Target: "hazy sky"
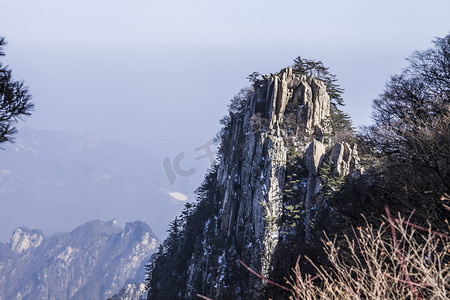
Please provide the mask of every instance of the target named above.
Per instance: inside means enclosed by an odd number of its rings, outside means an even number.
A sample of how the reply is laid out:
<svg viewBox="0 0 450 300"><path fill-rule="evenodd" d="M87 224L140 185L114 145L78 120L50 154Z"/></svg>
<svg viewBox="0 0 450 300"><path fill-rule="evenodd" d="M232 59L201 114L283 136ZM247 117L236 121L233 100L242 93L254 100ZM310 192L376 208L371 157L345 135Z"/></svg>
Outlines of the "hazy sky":
<svg viewBox="0 0 450 300"><path fill-rule="evenodd" d="M254 71L262 73L276 72L289 65L296 56L321 60L336 74L345 92L346 111L350 113L356 125L370 123L371 100L382 92L386 79L406 65L404 59L414 51L430 47L433 37L446 35L450 27L450 0L408 1L404 0L352 1L264 1L213 1L131 0L127 1L105 0L0 0L0 35L5 36L9 43L6 49L7 56L1 60L9 64L16 79L23 79L30 88L37 109L26 125L34 128L62 130L82 134L88 130L105 139L124 141L153 148L163 156L172 156L183 151L191 154L185 161L194 160L194 149L211 139L219 129L218 120L225 114L228 101L239 89L247 84L245 77Z"/></svg>

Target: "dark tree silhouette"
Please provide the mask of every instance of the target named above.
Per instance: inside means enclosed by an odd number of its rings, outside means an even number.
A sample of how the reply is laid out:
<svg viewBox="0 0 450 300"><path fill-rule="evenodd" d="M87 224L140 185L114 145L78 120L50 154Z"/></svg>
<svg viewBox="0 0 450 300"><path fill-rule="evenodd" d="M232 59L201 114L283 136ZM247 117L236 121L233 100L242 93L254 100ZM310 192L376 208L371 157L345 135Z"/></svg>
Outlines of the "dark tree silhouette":
<svg viewBox="0 0 450 300"><path fill-rule="evenodd" d="M245 78L248 79L250 83L254 84L259 78L262 75L258 72L254 72L250 74Z"/></svg>
<svg viewBox="0 0 450 300"><path fill-rule="evenodd" d="M415 52L408 60L410 64L403 72L392 77L388 82L385 90L373 103L374 112L373 117L375 124L367 129L364 137L373 147L375 151L384 161L383 177L385 184L385 189L391 197L403 202L404 206L425 214L424 218L436 220L449 213L441 199L450 193L450 42L450 34L443 38L434 39L434 47L422 52Z"/></svg>
<svg viewBox="0 0 450 300"><path fill-rule="evenodd" d="M31 98L28 88L24 86L23 82L14 81L12 77L12 71L5 66L0 61L0 144L8 141L12 143L15 139L11 136L17 132L15 125L23 116L29 116L33 108L33 104L30 102ZM3 50L6 43L5 38L0 37L0 57L5 55Z"/></svg>

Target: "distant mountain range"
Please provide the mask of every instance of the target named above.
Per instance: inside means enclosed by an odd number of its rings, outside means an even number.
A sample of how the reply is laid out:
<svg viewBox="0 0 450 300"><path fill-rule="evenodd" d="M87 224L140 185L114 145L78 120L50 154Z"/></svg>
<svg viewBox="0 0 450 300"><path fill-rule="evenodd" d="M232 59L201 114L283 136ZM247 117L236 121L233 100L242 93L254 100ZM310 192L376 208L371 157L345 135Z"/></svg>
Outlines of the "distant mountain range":
<svg viewBox="0 0 450 300"><path fill-rule="evenodd" d="M144 266L158 243L152 230L147 224L139 221L127 223L124 229L120 228L115 220L106 222L98 220L88 222L78 227L69 233L59 233L46 237L40 230L33 230L23 227L16 229L8 243L0 243L0 300L72 299L106 299L112 296L131 283L143 282L145 274Z"/></svg>
<svg viewBox="0 0 450 300"><path fill-rule="evenodd" d="M6 241L14 229L20 226L25 226L42 229L47 235L62 231L69 231L78 225L93 219L116 219L122 223L138 219L148 222L159 237L164 238L169 222L182 210L186 199L185 194L192 193L200 179L194 177L204 176L200 172L193 176L178 180L171 186L164 171L162 159L158 158L151 150L117 142L107 142L89 134L82 136L45 130L20 129L15 144L1 144L5 151L0 150L0 241Z"/></svg>

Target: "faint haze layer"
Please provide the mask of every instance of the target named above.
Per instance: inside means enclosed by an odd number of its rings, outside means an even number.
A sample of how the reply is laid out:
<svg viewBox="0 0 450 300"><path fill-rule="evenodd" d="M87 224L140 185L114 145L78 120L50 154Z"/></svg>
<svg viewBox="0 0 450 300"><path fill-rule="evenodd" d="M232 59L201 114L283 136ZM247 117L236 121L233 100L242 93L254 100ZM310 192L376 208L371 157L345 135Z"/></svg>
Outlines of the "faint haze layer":
<svg viewBox="0 0 450 300"><path fill-rule="evenodd" d="M178 178L171 186L162 166L150 150L116 142L106 142L93 135L78 136L54 131L39 131L28 129L21 131L16 138L16 144L6 145L0 156L0 193L2 209L0 211L0 241L6 241L14 229L20 226L41 229L46 234L69 230L87 221L100 218L106 220L117 219L121 225L131 220L142 220L151 225L158 237L164 238L168 224L181 209L187 200L193 200L191 195L187 195L200 180L202 173L198 172L183 180Z"/></svg>
<svg viewBox="0 0 450 300"><path fill-rule="evenodd" d="M48 129L59 129L82 133L92 131L110 140L125 140L155 148L159 151L172 153L195 147L212 137L219 128L217 121L224 113L229 99L242 87L247 84L245 77L252 72L271 73L291 64L293 58L299 56L321 60L337 75L345 92L346 109L352 116L356 125L369 123L370 102L383 87L385 79L405 65L403 58L416 49L426 48L433 36L443 36L449 28L448 15L450 2L433 0L428 2L392 1L363 2L349 1L185 1L50 1L0 1L0 29L9 41L6 58L17 78L25 79L34 96L36 111L29 123L33 127Z"/></svg>
<svg viewBox="0 0 450 300"><path fill-rule="evenodd" d="M205 154L195 150L212 139L219 129L218 120L225 114L227 102L247 83L246 76L255 71L265 74L276 72L292 63L292 59L299 56L323 61L337 77L344 92L345 110L350 113L356 125L369 123L371 101L383 88L385 80L405 65L404 58L414 50L427 48L432 37L446 35L450 24L448 20L450 1L434 0L425 2L397 1L358 2L354 1L136 1L62 1L0 0L0 33L9 42L4 60L13 71L13 76L29 86L36 108L26 125L32 128L70 132L80 136L90 131L103 140L123 141L145 147L151 151L115 144L100 144L94 147L88 141L85 148L77 148L51 133L35 139L19 127L16 143L0 153L1 214L2 229L0 240L5 240L16 226L25 225L42 229L47 233L68 229L94 218L118 218L121 222L142 219L150 224L159 235L163 234L168 218L181 209L185 197L176 193L188 194L194 191L209 163L208 159L196 160ZM181 153L185 154L178 167L188 173L176 172L174 161Z"/></svg>

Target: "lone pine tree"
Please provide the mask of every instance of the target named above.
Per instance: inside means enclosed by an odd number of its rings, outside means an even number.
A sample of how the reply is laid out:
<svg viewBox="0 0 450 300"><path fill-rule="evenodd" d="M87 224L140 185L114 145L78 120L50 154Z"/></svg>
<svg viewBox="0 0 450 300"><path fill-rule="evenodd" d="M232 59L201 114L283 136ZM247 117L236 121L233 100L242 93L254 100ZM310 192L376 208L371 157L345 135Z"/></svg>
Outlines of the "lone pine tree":
<svg viewBox="0 0 450 300"><path fill-rule="evenodd" d="M30 102L31 98L28 88L24 86L23 82L15 81L12 76L12 71L0 61L0 144L8 141L13 143L13 139L12 135L17 132L15 125L23 116L30 116L34 105ZM0 37L0 57L5 55L3 50L6 42L4 37Z"/></svg>

